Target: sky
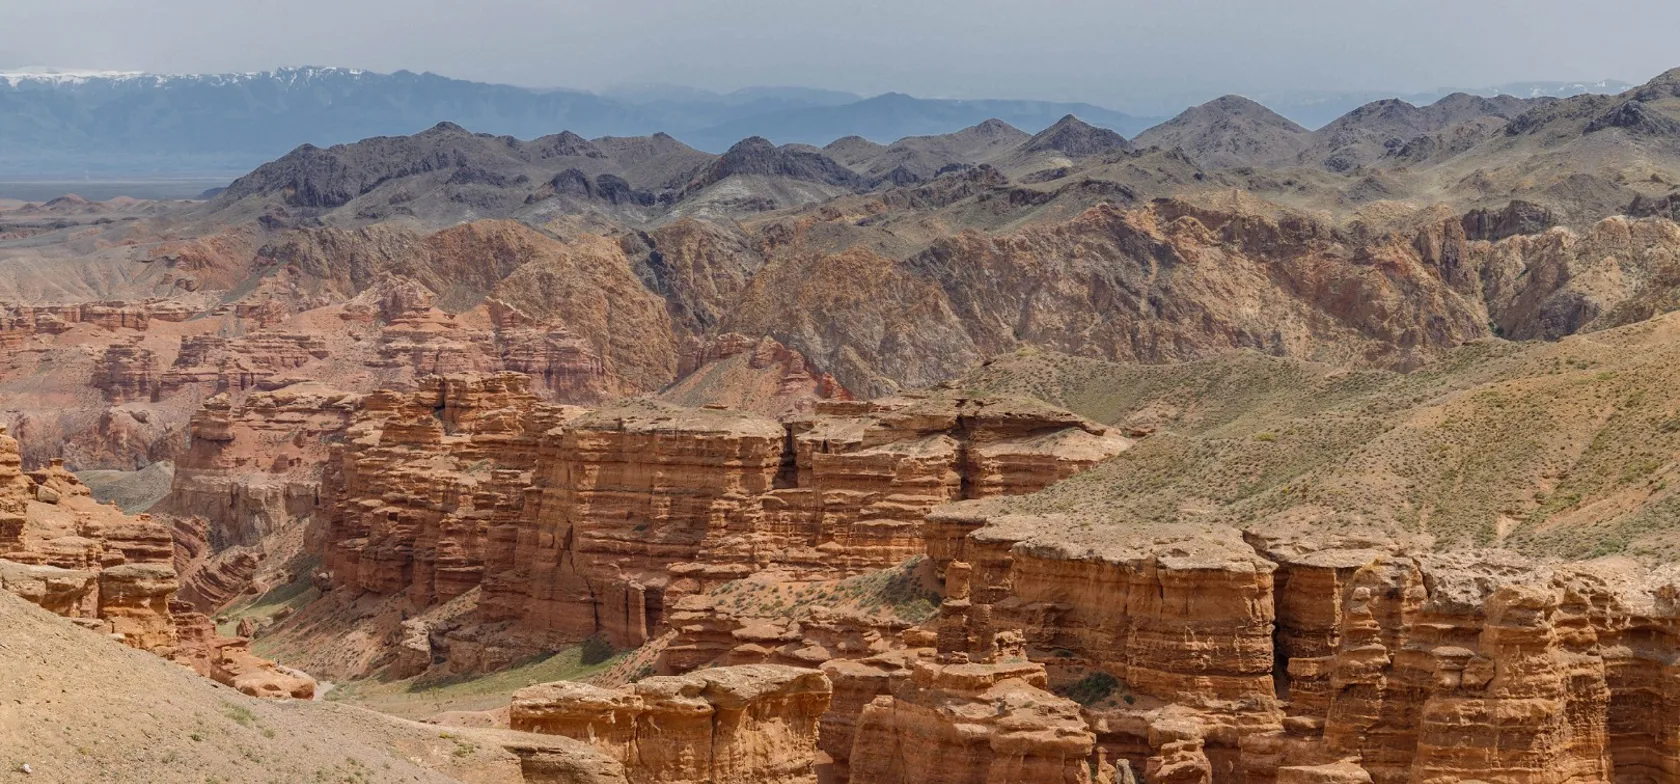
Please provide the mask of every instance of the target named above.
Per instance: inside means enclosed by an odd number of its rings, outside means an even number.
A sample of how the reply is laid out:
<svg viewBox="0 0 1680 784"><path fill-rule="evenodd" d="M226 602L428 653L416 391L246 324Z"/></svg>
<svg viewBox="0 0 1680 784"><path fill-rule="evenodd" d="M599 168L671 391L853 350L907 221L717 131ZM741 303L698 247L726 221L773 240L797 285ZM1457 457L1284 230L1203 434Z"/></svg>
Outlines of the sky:
<svg viewBox="0 0 1680 784"><path fill-rule="evenodd" d="M1637 83L1680 63L1680 3L1673 0L1413 0L1406 2L1335 0L662 0L106 0L0 0L0 68L27 66L189 73L265 70L288 65L348 66L380 71L407 69L481 81L598 90L627 85L670 84L720 91L759 85L800 85L872 95L892 90L927 97L1081 100L1125 109L1235 92L1387 90L1402 94L1444 87L1481 87L1517 81L1615 79Z"/></svg>

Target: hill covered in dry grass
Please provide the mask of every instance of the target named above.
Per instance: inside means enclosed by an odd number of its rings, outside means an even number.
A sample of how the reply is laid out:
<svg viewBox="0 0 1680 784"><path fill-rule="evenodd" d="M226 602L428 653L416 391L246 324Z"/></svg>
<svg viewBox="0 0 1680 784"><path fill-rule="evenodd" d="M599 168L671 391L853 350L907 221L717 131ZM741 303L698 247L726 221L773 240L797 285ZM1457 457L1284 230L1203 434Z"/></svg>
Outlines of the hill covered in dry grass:
<svg viewBox="0 0 1680 784"><path fill-rule="evenodd" d="M1351 371L1247 352L1174 365L1122 365L1027 351L995 360L963 379L970 390L1036 395L1102 421L1155 432L1116 460L1032 496L1000 502L1003 512L1070 515L1076 524L1138 530L1161 525L1232 525L1243 529L1298 528L1329 532L1372 528L1420 536L1438 548L1495 545L1540 557L1581 558L1623 553L1653 562L1680 557L1680 481L1680 388L1675 385L1680 352L1680 318L1671 314L1633 325L1547 343L1471 342L1415 372Z"/></svg>

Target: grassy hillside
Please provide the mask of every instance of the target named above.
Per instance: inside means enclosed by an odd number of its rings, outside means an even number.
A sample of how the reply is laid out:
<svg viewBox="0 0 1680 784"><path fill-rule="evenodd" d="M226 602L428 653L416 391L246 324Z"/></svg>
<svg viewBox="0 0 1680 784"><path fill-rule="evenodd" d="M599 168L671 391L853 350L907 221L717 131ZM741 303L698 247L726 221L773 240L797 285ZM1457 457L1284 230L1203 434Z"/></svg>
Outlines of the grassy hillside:
<svg viewBox="0 0 1680 784"><path fill-rule="evenodd" d="M964 379L972 390L1033 394L1099 420L1156 431L1116 460L1041 493L1001 503L1009 511L1070 514L1093 525L1136 527L1168 523L1221 523L1247 528L1293 525L1342 530L1366 526L1427 535L1439 547L1494 544L1537 556L1582 558L1623 552L1649 561L1680 558L1680 505L1676 455L1680 452L1680 317L1669 315L1635 325L1551 343L1475 342L1411 374L1348 371L1247 353L1173 366L1123 366L1036 352L999 358Z"/></svg>

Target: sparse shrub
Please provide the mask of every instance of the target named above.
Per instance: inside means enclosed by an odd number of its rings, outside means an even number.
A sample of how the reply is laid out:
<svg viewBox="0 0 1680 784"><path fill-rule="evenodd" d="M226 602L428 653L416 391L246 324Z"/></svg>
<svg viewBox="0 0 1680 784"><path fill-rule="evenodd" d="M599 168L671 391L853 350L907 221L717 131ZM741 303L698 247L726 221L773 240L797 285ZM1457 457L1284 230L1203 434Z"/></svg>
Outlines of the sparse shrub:
<svg viewBox="0 0 1680 784"><path fill-rule="evenodd" d="M589 638L582 643L581 650L581 662L586 665L594 665L603 663L610 659L616 654L616 650L606 640L603 636L597 635Z"/></svg>
<svg viewBox="0 0 1680 784"><path fill-rule="evenodd" d="M224 703L223 712L229 719L242 726L248 727L256 723L256 717L254 713L247 708L230 703Z"/></svg>
<svg viewBox="0 0 1680 784"><path fill-rule="evenodd" d="M1097 671L1089 674L1080 680L1057 691L1060 695L1086 706L1094 705L1108 699L1121 685L1119 679L1106 672Z"/></svg>

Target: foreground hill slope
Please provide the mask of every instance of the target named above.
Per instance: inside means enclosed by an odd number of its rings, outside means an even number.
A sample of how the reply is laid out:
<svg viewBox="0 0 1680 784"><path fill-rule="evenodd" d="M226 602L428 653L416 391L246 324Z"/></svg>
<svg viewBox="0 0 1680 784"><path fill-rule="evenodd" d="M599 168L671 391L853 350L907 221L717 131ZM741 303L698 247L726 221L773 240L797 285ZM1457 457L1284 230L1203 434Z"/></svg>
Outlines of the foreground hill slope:
<svg viewBox="0 0 1680 784"><path fill-rule="evenodd" d="M276 782L314 781L522 783L522 758L503 745L573 753L580 764L576 781L611 783L615 767L565 739L540 738L502 732L461 729L442 734L435 728L337 704L253 699L199 677L183 667L110 641L0 590L0 628L7 630L0 651L0 761L6 776L53 783L203 781Z"/></svg>

